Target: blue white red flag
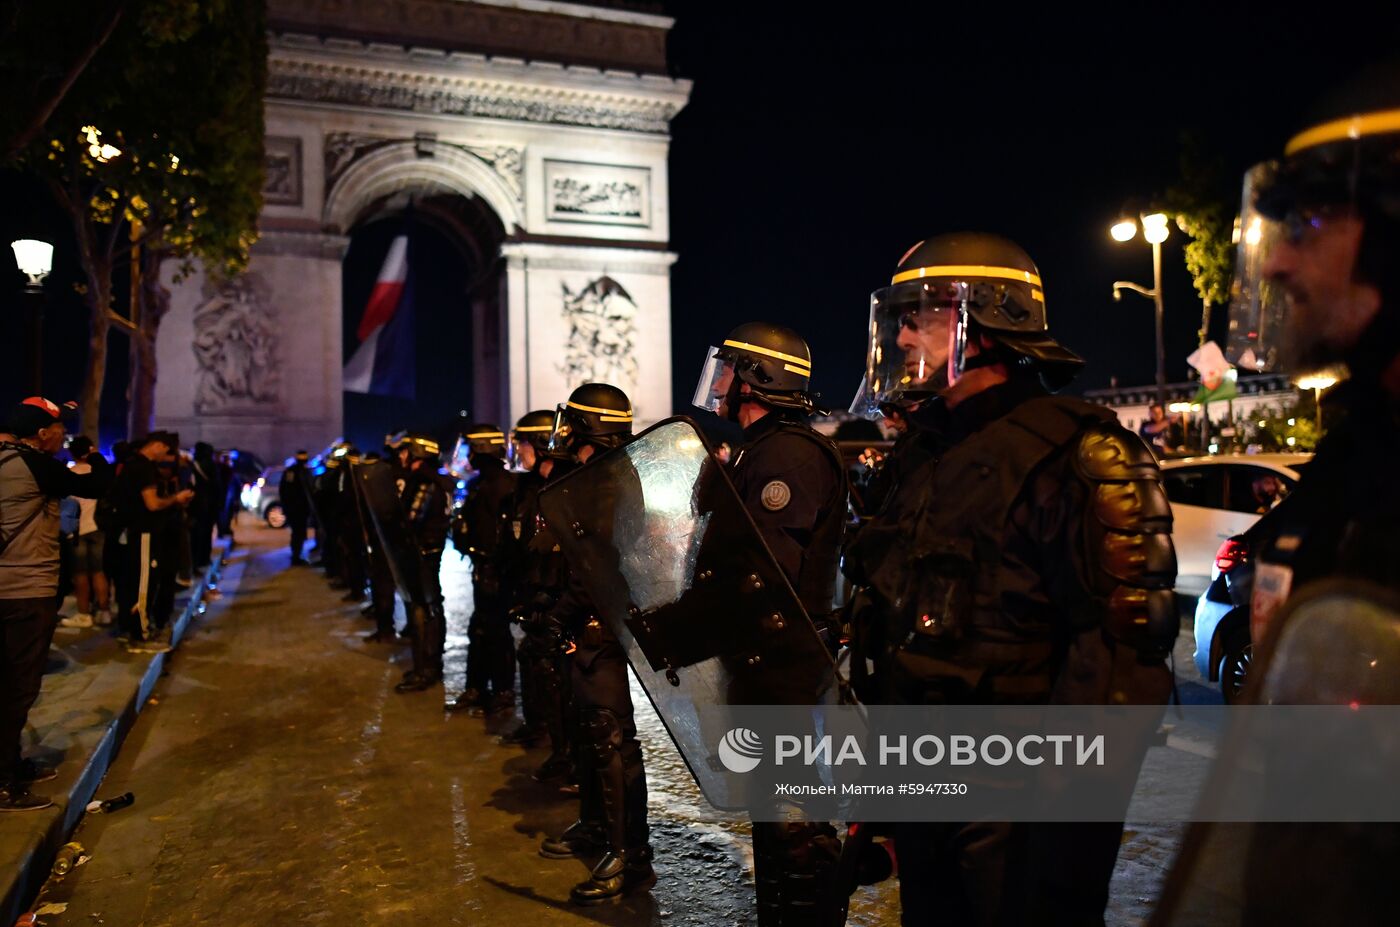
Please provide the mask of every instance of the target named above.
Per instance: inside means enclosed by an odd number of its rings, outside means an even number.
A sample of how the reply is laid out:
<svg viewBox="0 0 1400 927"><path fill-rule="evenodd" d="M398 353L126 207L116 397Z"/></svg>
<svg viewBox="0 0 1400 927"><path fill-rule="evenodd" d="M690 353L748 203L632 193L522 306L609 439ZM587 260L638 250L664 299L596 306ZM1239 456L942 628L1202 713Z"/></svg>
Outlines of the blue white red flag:
<svg viewBox="0 0 1400 927"><path fill-rule="evenodd" d="M411 399L415 397L415 369L413 297L408 258L408 236L401 233L393 240L358 327L359 347L343 370L343 387L344 391Z"/></svg>

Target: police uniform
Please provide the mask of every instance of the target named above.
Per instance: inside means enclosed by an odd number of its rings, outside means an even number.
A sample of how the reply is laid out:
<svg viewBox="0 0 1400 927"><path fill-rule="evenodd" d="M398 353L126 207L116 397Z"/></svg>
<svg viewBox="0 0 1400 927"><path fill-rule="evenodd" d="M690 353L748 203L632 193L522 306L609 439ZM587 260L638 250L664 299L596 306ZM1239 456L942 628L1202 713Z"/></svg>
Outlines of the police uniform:
<svg viewBox="0 0 1400 927"><path fill-rule="evenodd" d="M576 645L570 660L570 677L576 713L575 746L580 782L580 819L560 837L544 841L540 853L554 858L578 855L599 847L606 851L587 879L574 887L570 897L576 904L596 904L631 892L649 889L656 881L648 833L646 776L629 687L628 661L621 644L596 614L577 572L570 570L562 597L550 610L548 620L571 635ZM552 446L591 444L596 455L631 440L632 404L621 390L606 384L584 384L557 410ZM640 494L617 491L617 499L640 498Z"/></svg>
<svg viewBox="0 0 1400 927"><path fill-rule="evenodd" d="M471 453L471 464L478 472L468 487L467 495L454 519L454 535L459 552L470 556L473 568L473 609L468 628L469 647L464 701L487 704L494 710L508 709L514 702L514 654L508 614L509 602L502 582L500 556L506 518L505 503L515 489L516 475L507 470L503 460L487 449ZM476 447L482 442L498 441L499 453L504 454L505 435L498 427L482 425L465 437Z"/></svg>
<svg viewBox="0 0 1400 927"><path fill-rule="evenodd" d="M429 439L420 439L421 455L415 450L415 457L424 462L409 470L405 477L402 499L410 537L419 549L420 583L426 601L411 603L410 615L413 626L413 668L407 678L397 688L401 691L416 691L427 688L441 679L446 630L440 577L441 559L448 533L452 495L455 488L449 478L439 473L436 465L437 445Z"/></svg>
<svg viewBox="0 0 1400 927"><path fill-rule="evenodd" d="M923 242L906 255L891 286L872 296L872 352L867 376L888 401L923 400L913 417L916 453L880 517L861 531L848 556L855 574L869 586L880 614L877 685L884 701L900 704L1163 704L1172 686L1165 659L1176 636L1171 514L1152 453L1105 408L1047 394L1041 377L1065 381L1078 361L1044 334L1044 298L1035 264L1014 244L987 234L961 233ZM982 823L896 825L904 924L1101 923L1122 824L1023 825ZM961 397L951 410L942 398L971 369L1004 364L1005 381ZM981 350L960 353L967 341Z"/></svg>
<svg viewBox="0 0 1400 927"><path fill-rule="evenodd" d="M310 512L309 489L309 476L306 466L306 456L304 452L298 452L294 463L285 469L279 483L279 499L290 530L291 563L295 565L304 564L303 553L307 538L308 522Z"/></svg>
<svg viewBox="0 0 1400 927"><path fill-rule="evenodd" d="M693 404L736 421L758 414L744 429L742 446L729 464L733 484L764 540L816 628L831 644L837 633L832 616L841 542L847 511L848 483L838 448L811 428L805 417L815 408L810 390L811 359L809 348L796 332L781 326L753 321L737 327L707 355ZM755 880L760 924L766 927L830 924L833 920L831 882L841 847L834 828L828 822L808 821L793 810L786 822L753 822ZM817 704L832 697L830 663L823 654L798 651L804 643L819 650L817 638L785 637L782 646L765 648L758 656L757 672L735 666L727 698L730 704Z"/></svg>

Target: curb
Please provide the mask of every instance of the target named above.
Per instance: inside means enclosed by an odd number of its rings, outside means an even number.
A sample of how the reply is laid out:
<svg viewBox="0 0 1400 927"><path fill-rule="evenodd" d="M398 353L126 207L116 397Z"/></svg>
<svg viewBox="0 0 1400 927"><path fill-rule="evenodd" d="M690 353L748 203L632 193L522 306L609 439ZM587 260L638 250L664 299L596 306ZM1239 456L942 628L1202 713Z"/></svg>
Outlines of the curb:
<svg viewBox="0 0 1400 927"><path fill-rule="evenodd" d="M11 925L24 911L23 905L40 890L59 850L74 832L136 719L165 669L170 653L154 654L131 698L108 723L106 731L88 758L86 764L66 795L53 795L60 812L54 816L43 832L12 865L10 884L0 885L0 925ZM189 598L171 624L171 647L178 646L196 615L204 613L204 592L218 584L229 549L227 541L219 540L209 570L191 588Z"/></svg>

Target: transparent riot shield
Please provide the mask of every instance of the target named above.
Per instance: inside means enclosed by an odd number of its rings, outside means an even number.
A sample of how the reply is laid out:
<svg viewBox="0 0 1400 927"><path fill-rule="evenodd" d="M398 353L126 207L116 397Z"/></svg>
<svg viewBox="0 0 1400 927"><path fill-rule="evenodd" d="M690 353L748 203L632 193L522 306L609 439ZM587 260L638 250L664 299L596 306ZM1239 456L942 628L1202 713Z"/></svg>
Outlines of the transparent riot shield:
<svg viewBox="0 0 1400 927"><path fill-rule="evenodd" d="M1400 732L1394 731L1393 712L1378 714L1379 725L1345 723L1381 706L1400 706L1400 593L1358 580L1329 580L1301 590L1276 619L1274 639L1265 642L1256 681L1247 695L1252 705L1233 711L1235 718L1178 857L1167 880L1151 927L1237 925L1392 923L1400 906L1400 824L1386 805L1395 788L1400 759ZM1338 820L1343 814L1320 812L1305 799L1292 804L1287 820L1248 821L1251 808L1284 791L1293 796L1315 793L1320 801L1369 795L1354 803L1375 808L1374 819ZM1331 706L1330 723L1305 725L1272 716L1286 706Z"/></svg>
<svg viewBox="0 0 1400 927"><path fill-rule="evenodd" d="M379 547L384 553L401 596L408 605L427 602L422 579L423 562L418 545L411 535L393 465L382 460L351 464L353 477L367 516L373 525Z"/></svg>
<svg viewBox="0 0 1400 927"><path fill-rule="evenodd" d="M833 661L722 468L689 418L674 418L663 421L545 489L539 497L542 516L554 530L572 571L581 578L599 615L624 646L636 674L707 799L719 809L738 810L751 806L741 780L727 772L718 748L729 731L724 709L744 705L812 705L835 700L837 679Z"/></svg>

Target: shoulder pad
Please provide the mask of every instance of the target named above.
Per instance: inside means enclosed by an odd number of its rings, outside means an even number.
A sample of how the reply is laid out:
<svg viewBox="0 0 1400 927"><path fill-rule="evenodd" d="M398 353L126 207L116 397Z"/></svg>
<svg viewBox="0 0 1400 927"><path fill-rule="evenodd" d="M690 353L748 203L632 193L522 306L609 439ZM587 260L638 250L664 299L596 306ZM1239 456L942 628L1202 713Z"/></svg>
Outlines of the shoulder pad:
<svg viewBox="0 0 1400 927"><path fill-rule="evenodd" d="M1114 422L1103 422L1086 430L1080 438L1075 456L1075 465L1081 475L1094 482L1113 481L1157 480L1159 468L1156 459L1141 438Z"/></svg>

